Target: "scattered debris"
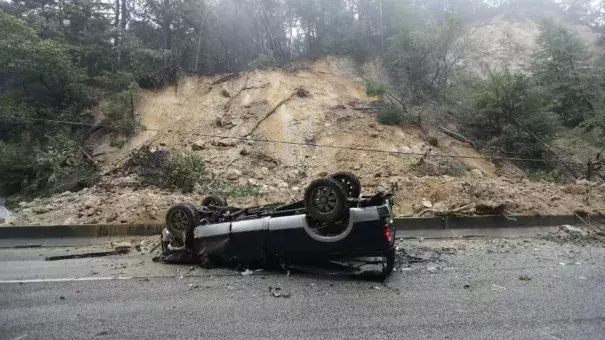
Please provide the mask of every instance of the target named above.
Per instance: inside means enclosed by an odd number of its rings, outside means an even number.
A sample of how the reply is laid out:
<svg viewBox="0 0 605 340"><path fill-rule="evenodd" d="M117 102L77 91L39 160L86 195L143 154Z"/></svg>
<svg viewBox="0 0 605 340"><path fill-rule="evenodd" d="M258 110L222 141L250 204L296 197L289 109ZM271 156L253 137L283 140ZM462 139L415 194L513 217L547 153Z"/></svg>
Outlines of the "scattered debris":
<svg viewBox="0 0 605 340"><path fill-rule="evenodd" d="M280 297L285 298L290 298L291 294L289 292L281 291L283 290L279 287L269 287L269 290L272 296L278 298Z"/></svg>
<svg viewBox="0 0 605 340"><path fill-rule="evenodd" d="M251 275L255 272L251 271L253 270L247 269L245 271L241 272L241 275L246 276Z"/></svg>
<svg viewBox="0 0 605 340"><path fill-rule="evenodd" d="M523 275L519 277L519 280L524 281L531 281L532 279L532 277L528 275Z"/></svg>
<svg viewBox="0 0 605 340"><path fill-rule="evenodd" d="M126 254L130 252L130 248L124 249L117 251L96 252L79 254L64 255L58 256L54 256L46 257L45 260L48 261L62 260L71 259L88 258L95 257L100 257L116 255L121 255Z"/></svg>
<svg viewBox="0 0 605 340"><path fill-rule="evenodd" d="M579 235L583 236L587 234L586 231L580 228L569 225L564 225L560 226L560 229L563 230L568 233L574 235Z"/></svg>
<svg viewBox="0 0 605 340"><path fill-rule="evenodd" d="M152 253L162 244L160 243L157 244L151 249L149 253L151 254ZM153 261L156 262L158 261Z"/></svg>
<svg viewBox="0 0 605 340"><path fill-rule="evenodd" d="M495 284L492 284L492 291L502 291L506 290L506 288L502 286L499 286Z"/></svg>
<svg viewBox="0 0 605 340"><path fill-rule="evenodd" d="M468 284L466 284L462 287L464 287L464 289L469 289L472 287Z"/></svg>
<svg viewBox="0 0 605 340"><path fill-rule="evenodd" d="M380 287L378 286L372 286L371 289L380 290Z"/></svg>
<svg viewBox="0 0 605 340"><path fill-rule="evenodd" d="M309 91L302 87L301 86L297 92L297 95L300 97L309 97L310 95Z"/></svg>
<svg viewBox="0 0 605 340"><path fill-rule="evenodd" d="M120 242L114 245L114 250L119 252L120 251L130 251L131 247L132 249L132 244L129 242Z"/></svg>
<svg viewBox="0 0 605 340"><path fill-rule="evenodd" d="M65 296L61 296L59 297L61 300L65 300L66 299Z"/></svg>
<svg viewBox="0 0 605 340"><path fill-rule="evenodd" d="M221 95L228 98L231 98L231 95L227 89L223 88L221 91Z"/></svg>

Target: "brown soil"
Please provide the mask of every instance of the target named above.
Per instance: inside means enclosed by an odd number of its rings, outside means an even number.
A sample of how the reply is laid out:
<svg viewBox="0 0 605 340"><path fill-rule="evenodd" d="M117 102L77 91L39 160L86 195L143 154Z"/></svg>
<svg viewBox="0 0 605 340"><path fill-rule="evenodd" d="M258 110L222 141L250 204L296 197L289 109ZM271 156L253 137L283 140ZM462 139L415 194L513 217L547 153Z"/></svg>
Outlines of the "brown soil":
<svg viewBox="0 0 605 340"><path fill-rule="evenodd" d="M605 212L605 188L589 183L561 185L528 181L518 169L496 169L495 165L484 159L438 158L437 155L482 156L469 145L453 140L438 130L413 126L384 126L377 123L376 114L354 108L367 107L374 98L367 97L362 81L355 77L349 64L333 57L312 62L299 62L291 71L273 70L256 70L242 73L224 83L212 84L225 75L184 78L175 86L170 86L157 91L144 91L136 114L147 130L140 131L121 148L110 147L106 137L95 152L107 171L97 186L78 193L65 193L27 203L23 202L17 212L23 217L14 223L53 224L160 222L170 204L185 201L197 203L212 190L201 185L190 196L142 185L136 175L111 170L124 164L133 150L146 146L168 150L194 150L205 159L207 169L222 182L231 187L253 187L264 194L260 197L230 198L230 204L241 205L285 202L302 198L303 189L313 179L335 171L352 171L361 178L364 193L369 193L398 187L395 212L399 216L417 216L429 200L431 206L444 210L463 203L480 203L505 204L507 214L564 214L579 210L589 212ZM244 137L326 145L335 147L377 149L421 155L392 154L334 148L313 147L221 138L215 136ZM241 175L231 180L227 179L227 172L237 170ZM301 88L308 91L309 96L300 96L295 93ZM430 151L425 159L419 156ZM93 136L100 141L104 136Z"/></svg>

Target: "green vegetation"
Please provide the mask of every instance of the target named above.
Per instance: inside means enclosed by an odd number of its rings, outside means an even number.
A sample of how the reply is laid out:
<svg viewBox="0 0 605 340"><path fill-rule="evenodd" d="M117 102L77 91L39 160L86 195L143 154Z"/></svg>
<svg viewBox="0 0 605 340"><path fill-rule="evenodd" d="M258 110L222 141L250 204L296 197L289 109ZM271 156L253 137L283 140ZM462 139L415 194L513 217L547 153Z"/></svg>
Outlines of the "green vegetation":
<svg viewBox="0 0 605 340"><path fill-rule="evenodd" d="M105 119L98 124L115 127L111 131L117 136L127 136L133 132L136 125L132 111L138 99L135 66L142 61L133 57L145 49L138 46L124 46L120 53L115 50L110 42L113 27L109 18L104 13L111 7L98 1L66 2L63 7L34 1L25 6L15 3L1 4L6 10L0 12L0 99L0 191L3 195L19 193L25 196L46 195L56 191L77 190L94 183L98 178L96 165L90 158L91 151L84 139L93 128L95 119L90 110L100 103ZM69 125L55 123L51 120L74 122Z"/></svg>
<svg viewBox="0 0 605 340"><path fill-rule="evenodd" d="M277 66L277 61L272 51L267 52L269 53L262 53L257 56L254 60L249 63L249 67L251 68L258 69L266 69L268 68Z"/></svg>
<svg viewBox="0 0 605 340"><path fill-rule="evenodd" d="M140 176L145 185L151 185L162 188L175 189L179 189L185 192L192 192L196 185L208 182L208 174L205 168L204 162L201 156L193 152L175 152L171 153L163 150L157 150L153 151L147 148L143 148L132 153L131 157L124 167L124 170L133 172Z"/></svg>
<svg viewBox="0 0 605 340"><path fill-rule="evenodd" d="M166 183L168 187L176 188L180 189L184 192L192 192L196 184L200 184L204 182L207 176L203 160L201 156L192 152L177 152L170 155L167 172Z"/></svg>
<svg viewBox="0 0 605 340"><path fill-rule="evenodd" d="M386 85L382 84L376 82L371 80L366 80L368 81L365 81L366 90L366 94L369 96L380 96L384 95L388 92L388 88Z"/></svg>
<svg viewBox="0 0 605 340"><path fill-rule="evenodd" d="M406 116L403 110L393 105L387 105L379 111L378 119L381 124L388 125L399 125L410 122L406 120Z"/></svg>
<svg viewBox="0 0 605 340"><path fill-rule="evenodd" d="M514 73L507 70L501 72L491 73L486 81L480 84L476 89L475 95L472 99L471 108L466 115L464 127L467 134L473 137L482 147L499 154L514 155L518 157L539 158L544 155L544 143L549 143L557 131L558 123L557 115L551 111L546 100L543 92L532 84L530 78L520 73Z"/></svg>
<svg viewBox="0 0 605 340"><path fill-rule="evenodd" d="M119 146L139 127L134 115L139 96L139 87L152 88L176 81L183 73L213 74L284 65L293 60L344 54L360 61L380 56L388 73L388 81L366 83L368 95L381 96L383 108L377 119L385 124L454 122L470 138L491 152L509 156L545 157L545 146L561 131L582 136L596 144L605 144L605 56L594 55L577 36L563 26L547 21L541 27L538 50L527 72L494 71L487 79L472 78L461 61L471 48L467 20L490 20L495 15L523 7L525 13L551 12L572 21L591 26L598 32L605 32L605 11L601 3L588 6L586 1L522 0L500 1L464 0L445 2L438 0L380 1L302 0L160 0L103 2L99 0L68 0L57 2L30 0L0 2L0 194L34 196L61 190L76 190L97 181L97 166L90 158L92 147L86 139L102 125L105 133L111 133L112 145ZM193 173L202 173L203 163L184 155L174 160L173 179L163 179L166 185L191 191L189 184L201 180Z"/></svg>

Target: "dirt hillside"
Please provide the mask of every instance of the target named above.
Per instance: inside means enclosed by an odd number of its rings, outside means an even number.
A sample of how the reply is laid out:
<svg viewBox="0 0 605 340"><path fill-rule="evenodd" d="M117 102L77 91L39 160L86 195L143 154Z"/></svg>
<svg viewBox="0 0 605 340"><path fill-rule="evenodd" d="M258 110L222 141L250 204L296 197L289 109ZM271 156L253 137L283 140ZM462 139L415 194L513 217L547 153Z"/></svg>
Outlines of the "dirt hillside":
<svg viewBox="0 0 605 340"><path fill-rule="evenodd" d="M301 198L304 188L312 179L337 171L352 171L361 178L364 193L397 189L395 214L399 216L430 215L457 208L463 213L547 214L568 213L575 211L605 212L605 186L587 182L562 185L529 181L516 167L504 164L496 165L483 159L441 158L437 155L482 156L468 144L456 141L434 129L411 126L394 127L378 124L374 111L368 109L375 98L368 97L352 63L342 59L328 58L310 62L301 62L284 70L256 70L233 75L183 78L178 84L155 91L144 91L136 115L147 129L139 132L121 148L111 147L106 139L94 152L107 171L98 185L76 193L67 192L31 202L22 202L17 212L21 217L16 223L48 224L119 223L160 222L170 204L186 201L199 203L204 195L216 189L212 186L200 186L190 195L142 185L136 174L115 170L125 163L132 151L142 147L166 151L190 150L202 156L211 175L229 188L249 188L260 194L254 196L229 198L230 204L239 205L285 202ZM254 141L266 139L331 146L315 147ZM402 155L346 149L374 149L421 154ZM215 136L237 137L242 139L219 138ZM423 160L420 155L429 153Z"/></svg>

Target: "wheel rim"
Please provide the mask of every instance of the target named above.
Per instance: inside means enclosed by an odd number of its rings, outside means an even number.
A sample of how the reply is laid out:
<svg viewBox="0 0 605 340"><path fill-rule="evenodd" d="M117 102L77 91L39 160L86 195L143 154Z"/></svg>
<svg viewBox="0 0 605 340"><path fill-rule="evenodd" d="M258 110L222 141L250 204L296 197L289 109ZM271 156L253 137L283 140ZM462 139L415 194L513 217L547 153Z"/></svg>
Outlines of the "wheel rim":
<svg viewBox="0 0 605 340"><path fill-rule="evenodd" d="M334 189L327 187L321 187L315 189L312 194L312 204L317 210L323 214L327 214L333 211L336 207L338 202L338 198Z"/></svg>
<svg viewBox="0 0 605 340"><path fill-rule="evenodd" d="M188 228L189 220L187 216L184 211L180 210L178 210L173 212L170 218L170 221L172 226L174 230L179 231L184 231Z"/></svg>

